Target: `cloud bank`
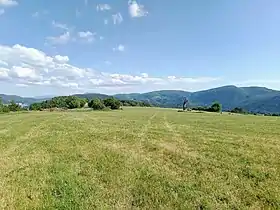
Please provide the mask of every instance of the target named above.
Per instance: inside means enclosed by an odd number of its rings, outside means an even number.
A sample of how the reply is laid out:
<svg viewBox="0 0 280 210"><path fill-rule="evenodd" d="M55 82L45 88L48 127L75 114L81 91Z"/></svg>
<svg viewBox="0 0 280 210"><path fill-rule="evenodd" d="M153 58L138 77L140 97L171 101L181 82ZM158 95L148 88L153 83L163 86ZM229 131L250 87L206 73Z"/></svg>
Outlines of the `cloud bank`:
<svg viewBox="0 0 280 210"><path fill-rule="evenodd" d="M54 56L50 56L43 52L34 48L30 48L16 44L18 45L10 46L0 45L0 82L3 82L17 84L23 87L38 86L43 87L66 88L70 92L76 91L81 92L89 91L116 92L130 92L134 90L144 89L141 87L149 87L153 89L158 89L174 87L194 87L198 85L208 84L217 81L217 78L204 77L202 78L192 78L171 76L165 77L152 77L145 73L138 75L133 75L105 72L92 69L78 67L70 64L70 60L68 56L58 55Z"/></svg>

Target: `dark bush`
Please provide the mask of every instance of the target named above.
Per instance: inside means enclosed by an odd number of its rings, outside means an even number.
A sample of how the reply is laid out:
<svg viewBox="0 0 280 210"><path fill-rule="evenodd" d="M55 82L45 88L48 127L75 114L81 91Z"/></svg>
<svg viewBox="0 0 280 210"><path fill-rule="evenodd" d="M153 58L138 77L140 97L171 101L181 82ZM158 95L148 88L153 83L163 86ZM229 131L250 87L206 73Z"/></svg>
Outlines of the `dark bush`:
<svg viewBox="0 0 280 210"><path fill-rule="evenodd" d="M105 106L111 108L113 110L119 109L121 105L120 101L115 98L111 97L109 98L108 98L103 101Z"/></svg>
<svg viewBox="0 0 280 210"><path fill-rule="evenodd" d="M105 106L101 100L99 99L95 99L91 100L88 104L88 106L94 110L102 110L106 107Z"/></svg>
<svg viewBox="0 0 280 210"><path fill-rule="evenodd" d="M220 103L216 102L214 102L210 108L207 110L210 112L221 112L222 110L222 105Z"/></svg>
<svg viewBox="0 0 280 210"><path fill-rule="evenodd" d="M30 105L29 108L31 110L37 111L42 109L41 103L34 103Z"/></svg>
<svg viewBox="0 0 280 210"><path fill-rule="evenodd" d="M3 105L1 108L1 112L7 113L10 112L10 111L8 107L9 106Z"/></svg>
<svg viewBox="0 0 280 210"><path fill-rule="evenodd" d="M235 107L235 108L229 111L232 113L237 113L242 114L246 114L249 113L245 110L239 107Z"/></svg>
<svg viewBox="0 0 280 210"><path fill-rule="evenodd" d="M66 106L69 110L70 109L80 108L80 98L79 98L75 96L70 96L65 100L66 104Z"/></svg>
<svg viewBox="0 0 280 210"><path fill-rule="evenodd" d="M87 102L87 99L82 99L84 98L80 99L80 108L83 108Z"/></svg>

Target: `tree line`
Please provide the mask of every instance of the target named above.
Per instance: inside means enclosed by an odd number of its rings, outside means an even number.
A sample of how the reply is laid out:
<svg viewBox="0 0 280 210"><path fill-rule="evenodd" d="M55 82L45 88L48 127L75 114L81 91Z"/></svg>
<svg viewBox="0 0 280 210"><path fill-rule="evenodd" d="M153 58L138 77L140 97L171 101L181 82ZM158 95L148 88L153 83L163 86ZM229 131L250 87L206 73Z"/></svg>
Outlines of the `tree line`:
<svg viewBox="0 0 280 210"><path fill-rule="evenodd" d="M249 115L258 115L273 116L280 116L280 113L274 113L258 112L250 112L240 107L236 107L233 109L228 111L228 112L240 114Z"/></svg>
<svg viewBox="0 0 280 210"><path fill-rule="evenodd" d="M221 104L218 102L214 102L210 107L206 107L202 106L192 108L192 110L200 111L213 112L221 112L222 110L222 104Z"/></svg>
<svg viewBox="0 0 280 210"><path fill-rule="evenodd" d="M72 109L79 108L83 108L88 101L86 100L88 99L81 98L74 96L58 96L60 97L55 97L49 100L47 100L40 102L31 104L29 107L30 110L41 110L55 108Z"/></svg>
<svg viewBox="0 0 280 210"><path fill-rule="evenodd" d="M240 107L236 107L230 110L227 110L226 112L238 114L251 115L257 115L274 116L280 116L280 113L274 113L250 112ZM222 112L222 104L218 103L220 102L215 102L209 107L202 106L196 107L192 107L191 110L199 111L214 112Z"/></svg>
<svg viewBox="0 0 280 210"><path fill-rule="evenodd" d="M111 97L104 99L103 100L98 98L92 99L83 98L75 96L58 96L60 97L55 97L49 100L43 101L44 102L35 103L31 104L29 108L31 110L43 110L47 109L56 108L69 109L84 108L86 104L90 108L94 109L95 110L112 109L113 110L118 109L122 106L133 106L150 107L151 105L147 102L136 101L128 100L119 100L113 97Z"/></svg>
<svg viewBox="0 0 280 210"><path fill-rule="evenodd" d="M28 109L26 108L25 108L16 103L14 102L16 101L11 101L11 102L7 104L3 104L2 98L0 96L0 113L6 113L10 112L23 111Z"/></svg>

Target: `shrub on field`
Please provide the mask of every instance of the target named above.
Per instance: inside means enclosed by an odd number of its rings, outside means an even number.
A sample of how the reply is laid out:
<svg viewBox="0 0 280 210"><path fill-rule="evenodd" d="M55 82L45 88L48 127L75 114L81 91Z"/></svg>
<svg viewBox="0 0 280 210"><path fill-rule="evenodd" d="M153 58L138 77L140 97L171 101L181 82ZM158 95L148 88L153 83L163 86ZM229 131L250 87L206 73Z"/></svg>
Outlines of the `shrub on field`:
<svg viewBox="0 0 280 210"><path fill-rule="evenodd" d="M41 103L34 103L30 105L29 108L31 110L37 111L42 109Z"/></svg>
<svg viewBox="0 0 280 210"><path fill-rule="evenodd" d="M216 102L215 101L209 109L210 112L221 112L222 110L222 105L220 103Z"/></svg>
<svg viewBox="0 0 280 210"><path fill-rule="evenodd" d="M248 114L249 113L245 110L239 107L235 107L235 108L229 111L232 113L244 114Z"/></svg>
<svg viewBox="0 0 280 210"><path fill-rule="evenodd" d="M80 98L80 108L84 108L87 103L87 99L82 98L81 100Z"/></svg>
<svg viewBox="0 0 280 210"><path fill-rule="evenodd" d="M92 100L88 103L88 106L94 110L102 110L106 107L105 106L101 100L97 98Z"/></svg>
<svg viewBox="0 0 280 210"><path fill-rule="evenodd" d="M0 111L6 113L10 112L9 108L7 107L9 106L4 105L2 106Z"/></svg>
<svg viewBox="0 0 280 210"><path fill-rule="evenodd" d="M120 101L113 97L109 98L108 98L103 101L105 106L111 108L113 110L119 109L121 105Z"/></svg>
<svg viewBox="0 0 280 210"><path fill-rule="evenodd" d="M80 98L79 98L75 96L71 96L67 97L65 101L66 103L66 107L70 109L80 108Z"/></svg>

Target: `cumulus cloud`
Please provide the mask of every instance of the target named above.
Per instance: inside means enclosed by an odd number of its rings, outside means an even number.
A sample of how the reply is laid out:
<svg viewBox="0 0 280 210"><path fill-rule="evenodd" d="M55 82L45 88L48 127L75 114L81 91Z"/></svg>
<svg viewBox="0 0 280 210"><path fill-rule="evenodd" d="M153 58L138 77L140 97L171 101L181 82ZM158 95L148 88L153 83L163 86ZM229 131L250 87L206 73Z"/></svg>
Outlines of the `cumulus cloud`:
<svg viewBox="0 0 280 210"><path fill-rule="evenodd" d="M98 4L96 8L97 11L102 11L111 10L111 6L108 4Z"/></svg>
<svg viewBox="0 0 280 210"><path fill-rule="evenodd" d="M115 48L113 48L113 51L118 51L122 52L126 49L125 48L124 46L120 44L121 45L119 45Z"/></svg>
<svg viewBox="0 0 280 210"><path fill-rule="evenodd" d="M6 6L7 7L14 6L18 5L18 2L14 0L0 0L0 6Z"/></svg>
<svg viewBox="0 0 280 210"><path fill-rule="evenodd" d="M27 68L29 67L15 66L14 66L10 69L9 74L9 75L15 78L30 79L32 81L37 80L35 81L40 80L40 75L35 72L37 71L33 68L31 67Z"/></svg>
<svg viewBox="0 0 280 210"><path fill-rule="evenodd" d="M147 16L148 14L148 13L145 9L143 5L139 5L136 0L130 0L128 3L128 8L130 16L134 18L139 17Z"/></svg>
<svg viewBox="0 0 280 210"><path fill-rule="evenodd" d="M8 72L9 74L9 69L5 68L1 68L0 66L0 82L1 80L5 80L9 79L9 75Z"/></svg>
<svg viewBox="0 0 280 210"><path fill-rule="evenodd" d="M57 56L54 57L57 62L62 63L67 63L69 60L68 56L55 55Z"/></svg>
<svg viewBox="0 0 280 210"><path fill-rule="evenodd" d="M123 22L123 18L121 14L122 13L116 13L118 14L113 14L112 16L113 22L116 26L116 24L121 24Z"/></svg>
<svg viewBox="0 0 280 210"><path fill-rule="evenodd" d="M9 65L5 62L1 60L0 61L0 67L3 66L7 66Z"/></svg>
<svg viewBox="0 0 280 210"><path fill-rule="evenodd" d="M1 60L0 69L0 82L6 82L9 84L13 83L14 85L19 84L30 87L34 86L43 87L55 88L59 89L64 88L69 92L102 91L132 91L134 87L142 90L145 87L149 87L153 89L161 88L180 87L188 88L190 86L195 87L196 85L207 84L217 80L216 78L190 78L170 76L171 77L151 77L146 72L139 75L119 74L115 73L115 74L98 71L93 69L81 68L70 64L69 57L61 55L50 56L39 50L19 45L9 46L0 45L0 56Z"/></svg>

